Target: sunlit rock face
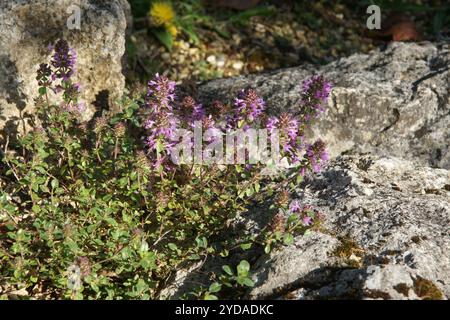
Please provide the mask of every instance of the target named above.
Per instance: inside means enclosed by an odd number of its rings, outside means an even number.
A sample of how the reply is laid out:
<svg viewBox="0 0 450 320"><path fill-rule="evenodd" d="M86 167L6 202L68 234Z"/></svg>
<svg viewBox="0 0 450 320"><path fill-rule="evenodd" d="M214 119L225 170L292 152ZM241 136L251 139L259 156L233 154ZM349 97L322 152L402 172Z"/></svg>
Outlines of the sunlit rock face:
<svg viewBox="0 0 450 320"><path fill-rule="evenodd" d="M450 170L422 166L417 162L391 157L354 154L336 157L320 174L306 177L292 196L302 204L310 206L323 215L324 221L320 228L307 234L295 237L292 245L280 247L267 254L257 247L222 258L209 259L202 265L195 265L186 270L179 270L173 280L161 294L167 298L177 298L192 290L192 283L209 283L208 272L219 271L223 264L235 265L244 258L251 263L254 287L249 289L245 297L251 299L448 299L450 295L450 240L448 236L448 227L450 223ZM258 236L273 217L263 205L242 215L227 234L238 237L244 230Z"/></svg>
<svg viewBox="0 0 450 320"><path fill-rule="evenodd" d="M450 170L424 167L413 161L390 157L354 154L338 157L330 162L326 169L316 176L307 178L298 188L295 196L302 203L314 207L326 217L324 224L320 230L309 235L298 237L292 246L285 247L266 256L261 256L255 264L254 278L256 285L249 293L249 298L315 299L319 298L332 299L442 299L450 297L450 242L447 229L450 222ZM253 214L247 219L259 222L261 216Z"/></svg>
<svg viewBox="0 0 450 320"><path fill-rule="evenodd" d="M312 128L309 134L313 137L320 137L325 141L332 156L354 150L362 152L373 152L380 155L393 155L412 160L418 160L433 167L450 168L450 89L450 46L445 44L393 42L385 50L376 50L369 54L356 54L321 67L313 66L303 66L266 73L212 81L200 86L199 94L206 100L215 100L232 99L241 88L252 87L266 100L270 113L277 114L282 110L298 111L299 84L313 73L323 74L334 86L330 96L327 110Z"/></svg>
<svg viewBox="0 0 450 320"><path fill-rule="evenodd" d="M36 79L36 71L40 63L48 62L49 54L48 45L61 38L66 39L71 47L75 49L78 56L75 80L81 84L82 98L88 106L87 119L93 114L96 106L112 102L123 93L125 81L122 71L122 63L125 50L125 37L127 25L130 21L130 5L124 0L82 0L78 1L66 0L12 0L0 2L0 128L4 128L11 134L22 131L33 113L34 101L38 93L38 85Z"/></svg>

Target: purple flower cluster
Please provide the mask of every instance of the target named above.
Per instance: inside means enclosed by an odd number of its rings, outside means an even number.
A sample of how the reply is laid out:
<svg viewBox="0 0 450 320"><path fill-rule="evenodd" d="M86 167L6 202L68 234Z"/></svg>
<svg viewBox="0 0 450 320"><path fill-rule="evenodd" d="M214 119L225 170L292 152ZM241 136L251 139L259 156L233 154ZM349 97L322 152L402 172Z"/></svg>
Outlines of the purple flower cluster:
<svg viewBox="0 0 450 320"><path fill-rule="evenodd" d="M320 75L316 75L308 79L303 82L301 88L301 97L300 101L302 110L301 109L301 113L303 120L307 122L314 118L318 117L322 113L325 111L323 104L327 99L331 91L332 87L330 83L326 81L324 77Z"/></svg>
<svg viewBox="0 0 450 320"><path fill-rule="evenodd" d="M279 119L276 117L274 116L267 118L266 127L270 134L271 133L276 129L278 129Z"/></svg>
<svg viewBox="0 0 450 320"><path fill-rule="evenodd" d="M213 115L211 115L203 117L202 122L202 127L205 131L207 135L208 136L204 138L207 143L211 143L217 140L218 138L222 136L222 130L216 123L212 116Z"/></svg>
<svg viewBox="0 0 450 320"><path fill-rule="evenodd" d="M289 207L289 211L292 213L296 213L301 211L302 209L302 207L299 201L298 200L294 200L290 203Z"/></svg>
<svg viewBox="0 0 450 320"><path fill-rule="evenodd" d="M205 111L202 105L197 103L196 102L192 97L188 96L182 100L182 101L179 108L179 114L181 118L186 119L190 126L193 126L195 121L202 121L205 116Z"/></svg>
<svg viewBox="0 0 450 320"><path fill-rule="evenodd" d="M237 98L235 98L234 104L236 108L235 111L235 120L239 128L239 122L244 121L248 123L252 123L261 115L265 108L265 104L264 100L257 95L256 91L252 89L242 90L239 94Z"/></svg>
<svg viewBox="0 0 450 320"><path fill-rule="evenodd" d="M275 129L278 129L281 144L284 150L292 159L296 160L297 158L296 154L302 147L302 137L300 127L300 123L298 119L292 115L288 113L283 113L278 117L269 117L266 123L266 127L270 134L273 134Z"/></svg>
<svg viewBox="0 0 450 320"><path fill-rule="evenodd" d="M313 170L314 172L318 172L320 171L323 164L325 161L329 160L329 156L327 152L325 147L325 143L321 140L318 140L312 144L308 145L306 149L305 159L306 159Z"/></svg>
<svg viewBox="0 0 450 320"><path fill-rule="evenodd" d="M325 145L321 140L317 141L313 144L309 144L305 142L304 131L309 122L312 118L320 115L324 110L322 103L326 101L330 93L331 88L331 84L325 80L322 76L313 76L303 82L301 89L301 97L300 101L302 105L301 111L295 115L288 113L282 113L279 117L271 116L266 121L266 127L272 135L277 128L284 155L282 156L287 157L290 164L299 165L301 175L305 175L308 168L311 168L313 172L318 172L322 167L324 162L328 160L328 155L325 149Z"/></svg>
<svg viewBox="0 0 450 320"><path fill-rule="evenodd" d="M57 94L62 93L64 102L62 105L62 109L78 115L85 111L86 107L85 103L77 101L80 93L80 85L72 82L70 78L72 77L75 71L75 67L77 55L74 49L70 48L66 40L60 38L54 45L50 45L49 48L53 53L52 54L50 65L45 63L40 65L37 74L38 85L42 88L39 93L44 94L48 97L48 89L50 89ZM60 78L61 82L55 82Z"/></svg>
<svg viewBox="0 0 450 320"><path fill-rule="evenodd" d="M258 125L265 122L265 126L271 135L277 134L282 148L282 158L286 158L289 164L297 167L303 176L308 168L315 172L319 171L323 164L328 158L325 148L325 144L319 140L312 144L305 143L304 131L309 122L302 115L298 116L288 113L283 113L277 117L264 117L265 102L251 89L241 91L234 101L234 109L217 102L213 104L212 114L207 113L205 108L191 97L186 97L177 103L175 96L175 84L166 77L156 74L153 79L149 81L145 104L148 115L143 127L148 131L145 141L148 151L149 158L155 166L164 165L170 154L172 147L178 143L175 139L178 128L190 130L197 123L201 124L203 132L207 134L205 142L212 142L217 137L223 135L224 131L234 134L236 129L242 129L246 130L252 127L259 130ZM305 106L323 101L328 96L331 86L320 76L316 76L303 82L303 89L302 100ZM241 148L240 144L236 149ZM255 166L247 166L251 168Z"/></svg>
<svg viewBox="0 0 450 320"><path fill-rule="evenodd" d="M179 123L178 119L174 115L173 103L175 99L175 83L169 80L167 77L156 74L153 79L148 82L148 87L145 104L149 111L149 115L143 126L149 133L145 140L152 163L155 168L160 169L160 167L167 159L170 154L171 148L175 145L174 136Z"/></svg>
<svg viewBox="0 0 450 320"><path fill-rule="evenodd" d="M279 119L279 126L282 132L282 136L286 137L288 143L292 146L296 145L296 141L299 133L299 121L294 117L290 114L286 113L282 113Z"/></svg>
<svg viewBox="0 0 450 320"><path fill-rule="evenodd" d="M324 101L327 99L331 90L331 85L329 82L325 81L324 77L320 75L316 75L306 80L302 83L302 89L303 93L312 95L317 99Z"/></svg>
<svg viewBox="0 0 450 320"><path fill-rule="evenodd" d="M171 81L166 77L162 76L157 73L152 80L151 79L148 83L146 101L146 105L151 108L153 112L157 113L164 112L172 112L173 110L172 104L175 99L175 82Z"/></svg>
<svg viewBox="0 0 450 320"><path fill-rule="evenodd" d="M155 120L149 119L145 122L145 129L149 130L150 133L146 140L147 147L152 150L157 148L159 142L170 154L170 147L172 147L174 143L172 139L174 136L177 126L177 122L175 118L168 115L159 115Z"/></svg>
<svg viewBox="0 0 450 320"><path fill-rule="evenodd" d="M298 200L294 200L290 203L289 210L292 214L296 214L299 218L304 226L309 226L313 223L313 219L310 215L310 212L313 212L312 208L308 205L302 206Z"/></svg>
<svg viewBox="0 0 450 320"><path fill-rule="evenodd" d="M66 81L73 75L75 71L75 67L77 56L75 50L69 47L67 41L60 39L53 45L48 46L54 53L52 57L51 64L56 69L52 76L52 80L56 80L58 78Z"/></svg>

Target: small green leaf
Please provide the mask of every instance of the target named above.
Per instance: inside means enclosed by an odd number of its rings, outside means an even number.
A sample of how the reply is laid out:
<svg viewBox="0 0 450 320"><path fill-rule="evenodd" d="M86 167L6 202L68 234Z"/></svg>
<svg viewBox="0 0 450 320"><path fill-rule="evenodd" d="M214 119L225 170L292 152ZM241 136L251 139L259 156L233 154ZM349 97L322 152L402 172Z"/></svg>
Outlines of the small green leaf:
<svg viewBox="0 0 450 320"><path fill-rule="evenodd" d="M56 179L52 179L51 184L52 189L54 189L58 188L59 184L59 181Z"/></svg>
<svg viewBox="0 0 450 320"><path fill-rule="evenodd" d="M223 257L227 257L229 255L229 251L227 249L223 249L220 253L220 256Z"/></svg>
<svg viewBox="0 0 450 320"><path fill-rule="evenodd" d="M40 87L39 90L39 94L41 95L45 95L47 92L47 88L45 87Z"/></svg>
<svg viewBox="0 0 450 320"><path fill-rule="evenodd" d="M247 250L251 248L252 247L252 243L243 243L245 244L241 244L241 246L240 246L243 250Z"/></svg>
<svg viewBox="0 0 450 320"><path fill-rule="evenodd" d="M196 242L198 247L202 248L206 248L208 244L207 239L204 237L200 237L202 238L196 238Z"/></svg>
<svg viewBox="0 0 450 320"><path fill-rule="evenodd" d="M32 183L31 187L33 191L37 193L39 189L39 183L38 185L35 181L34 183Z"/></svg>
<svg viewBox="0 0 450 320"><path fill-rule="evenodd" d="M215 283L211 284L208 291L211 293L215 293L220 291L221 289L221 284L217 283L219 282L213 282Z"/></svg>
<svg viewBox="0 0 450 320"><path fill-rule="evenodd" d="M149 246L147 242L148 241L142 240L141 243L140 248L139 248L141 252L148 252L149 248Z"/></svg>
<svg viewBox="0 0 450 320"><path fill-rule="evenodd" d="M177 245L173 243L169 243L168 246L169 249L173 251L176 251L177 249Z"/></svg>
<svg viewBox="0 0 450 320"><path fill-rule="evenodd" d="M239 276L242 276L247 275L250 269L250 265L249 264L246 260L242 260L237 267L237 272Z"/></svg>
<svg viewBox="0 0 450 320"><path fill-rule="evenodd" d="M200 260L201 257L197 254L191 254L193 255L189 255L188 258L190 260Z"/></svg>
<svg viewBox="0 0 450 320"><path fill-rule="evenodd" d="M233 276L234 274L232 270L228 265L224 265L223 267L222 265L222 268L228 275Z"/></svg>
<svg viewBox="0 0 450 320"><path fill-rule="evenodd" d="M32 207L32 211L35 213L39 213L41 210L41 208L37 205L33 205Z"/></svg>
<svg viewBox="0 0 450 320"><path fill-rule="evenodd" d="M254 282L249 278L244 278L246 279L243 279L242 283L245 285L249 287L253 287L254 286Z"/></svg>
<svg viewBox="0 0 450 320"><path fill-rule="evenodd" d="M288 233L289 234L285 234L284 239L283 241L285 245L290 245L294 242L294 238L292 234Z"/></svg>
<svg viewBox="0 0 450 320"><path fill-rule="evenodd" d="M214 295L210 294L207 293L206 295L205 293L204 300L218 300L218 297Z"/></svg>
<svg viewBox="0 0 450 320"><path fill-rule="evenodd" d="M152 252L146 252L142 254L142 257L140 263L141 267L147 270L152 270L156 268L156 257L154 253Z"/></svg>
<svg viewBox="0 0 450 320"><path fill-rule="evenodd" d="M292 224L298 221L298 216L294 214L293 214L289 216L287 220L287 224Z"/></svg>
<svg viewBox="0 0 450 320"><path fill-rule="evenodd" d="M170 51L172 50L173 44L173 36L164 28L154 28L153 27L152 32L161 43Z"/></svg>

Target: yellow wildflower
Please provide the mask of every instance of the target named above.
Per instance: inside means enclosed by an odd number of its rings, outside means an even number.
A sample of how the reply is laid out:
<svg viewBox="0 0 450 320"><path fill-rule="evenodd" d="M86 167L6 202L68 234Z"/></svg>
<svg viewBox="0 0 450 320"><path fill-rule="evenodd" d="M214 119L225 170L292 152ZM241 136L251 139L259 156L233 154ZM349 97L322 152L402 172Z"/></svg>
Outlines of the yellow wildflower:
<svg viewBox="0 0 450 320"><path fill-rule="evenodd" d="M178 31L175 25L171 24L170 25L166 25L166 28L169 33L175 38L177 36L178 32Z"/></svg>
<svg viewBox="0 0 450 320"><path fill-rule="evenodd" d="M173 23L175 16L175 12L172 6L169 2L155 1L157 2L153 2L150 10L149 15L153 24L157 26L162 26L164 25L169 31L169 27L173 25Z"/></svg>

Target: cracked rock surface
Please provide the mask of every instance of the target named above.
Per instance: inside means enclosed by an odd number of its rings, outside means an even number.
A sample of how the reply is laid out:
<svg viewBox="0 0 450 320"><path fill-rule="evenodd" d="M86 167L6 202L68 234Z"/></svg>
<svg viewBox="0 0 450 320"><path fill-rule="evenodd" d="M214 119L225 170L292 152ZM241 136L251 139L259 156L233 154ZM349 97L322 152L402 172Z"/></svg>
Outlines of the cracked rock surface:
<svg viewBox="0 0 450 320"><path fill-rule="evenodd" d="M255 280L257 285L249 292L249 297L258 299L278 297L289 298L372 298L395 299L442 298L450 296L450 241L448 227L450 223L450 171L443 169L433 169L405 160L367 155L349 155L336 158L320 175L306 179L298 189L297 197L303 203L312 205L327 216L324 228L319 232L298 238L294 245L274 252L269 256L262 256L256 264Z"/></svg>
<svg viewBox="0 0 450 320"><path fill-rule="evenodd" d="M194 266L188 270L179 270L175 279L160 295L165 298L178 298L200 283L208 283L207 275L211 271L219 272L222 264L236 265L242 259L250 260L255 286L246 293L245 298L254 299L448 299L450 295L450 240L448 227L450 223L450 170L425 167L419 163L397 158L372 155L353 154L336 157L320 174L306 178L298 188L294 196L304 204L311 205L326 217L321 228L306 235L297 236L292 245L280 247L265 255L262 249L253 249L224 259L218 258L207 261L202 267ZM255 235L270 221L270 214L263 208L251 211L240 218L241 227ZM231 232L228 236L240 236Z"/></svg>

